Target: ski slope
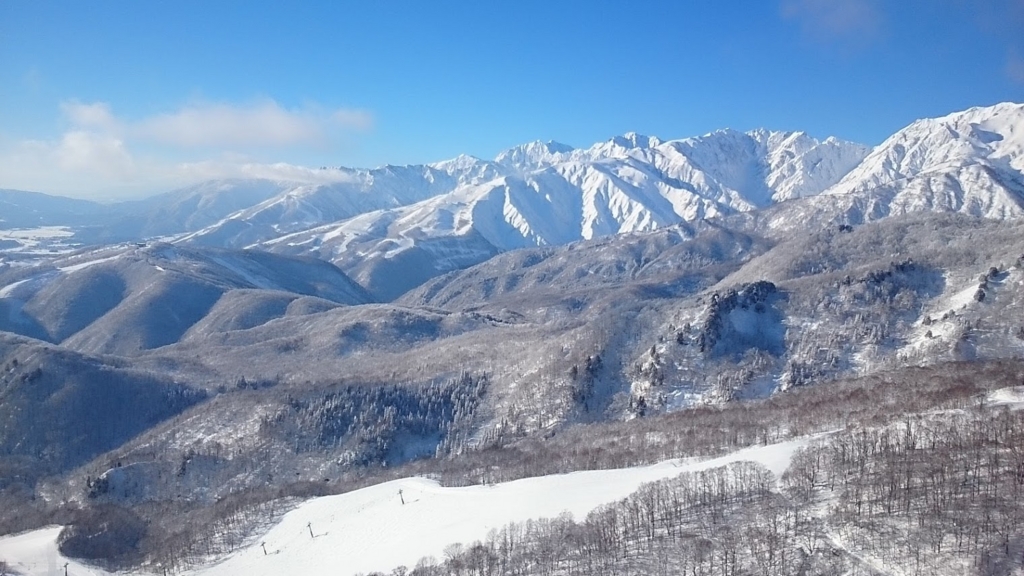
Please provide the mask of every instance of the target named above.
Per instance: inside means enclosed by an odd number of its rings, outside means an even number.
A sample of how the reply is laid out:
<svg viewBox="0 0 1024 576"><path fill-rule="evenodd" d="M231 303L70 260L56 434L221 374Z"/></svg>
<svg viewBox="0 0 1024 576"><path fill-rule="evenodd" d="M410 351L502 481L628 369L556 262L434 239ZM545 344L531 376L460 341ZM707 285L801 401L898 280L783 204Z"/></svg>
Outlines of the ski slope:
<svg viewBox="0 0 1024 576"><path fill-rule="evenodd" d="M446 488L431 480L416 477L392 481L340 495L311 499L285 515L275 527L253 540L252 544L212 565L188 573L192 576L276 576L282 574L333 574L346 575L376 571L389 572L399 564L412 568L424 555L443 560L444 548L453 542L469 543L486 538L488 532L511 522L557 516L567 510L578 520L601 505L624 498L646 483L739 461L752 461L764 465L778 477L787 468L793 453L811 439L804 438L786 442L744 449L719 458L671 460L644 467L579 472L523 479L494 485ZM0 560L6 560L19 574L38 575L62 574L64 563L68 561L68 576L105 576L109 573L62 558L57 551L56 540L60 527L52 527L20 535L0 538Z"/></svg>

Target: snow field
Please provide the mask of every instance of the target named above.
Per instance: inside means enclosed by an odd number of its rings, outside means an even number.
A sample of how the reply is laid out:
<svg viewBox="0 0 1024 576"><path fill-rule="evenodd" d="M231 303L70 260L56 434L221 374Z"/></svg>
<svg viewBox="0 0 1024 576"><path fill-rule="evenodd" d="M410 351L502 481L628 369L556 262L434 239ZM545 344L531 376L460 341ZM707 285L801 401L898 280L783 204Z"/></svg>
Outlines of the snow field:
<svg viewBox="0 0 1024 576"><path fill-rule="evenodd" d="M68 560L58 553L57 538L62 528L57 525L16 535L0 538L0 561L6 561L9 569L19 576L63 576L67 564L67 576L111 576L109 572Z"/></svg>
<svg viewBox="0 0 1024 576"><path fill-rule="evenodd" d="M625 498L644 483L674 477L683 472L705 469L745 460L759 462L778 476L785 470L794 451L808 442L804 439L762 447L750 448L711 460L672 460L646 467L582 472L525 479L495 485L447 488L425 478L401 479L345 494L311 500L286 515L281 522L251 546L216 565L193 572L197 576L243 575L256 576L290 573L316 574L321 573L352 574L361 572L388 571L399 565L413 566L424 556L443 558L444 547L454 542L469 543L486 538L489 531L513 522L557 516L566 510L578 519L603 504ZM268 554L264 554L259 542L265 542Z"/></svg>
<svg viewBox="0 0 1024 576"><path fill-rule="evenodd" d="M712 460L675 459L644 467L579 472L523 479L501 484L448 488L426 478L401 479L334 496L311 499L285 515L279 523L263 535L254 538L251 545L209 566L189 572L190 576L309 574L350 574L389 570L401 564L412 568L425 555L442 559L446 545L486 539L488 533L509 523L555 517L567 511L579 520L600 506L626 497L645 483L673 477L685 472L714 468L738 461L755 461L779 476L785 471L794 452L812 439L803 438L781 443L744 449ZM61 557L55 544L60 527L51 527L19 535L0 538L0 557L25 576L60 574L68 561L68 576L107 576L105 572Z"/></svg>

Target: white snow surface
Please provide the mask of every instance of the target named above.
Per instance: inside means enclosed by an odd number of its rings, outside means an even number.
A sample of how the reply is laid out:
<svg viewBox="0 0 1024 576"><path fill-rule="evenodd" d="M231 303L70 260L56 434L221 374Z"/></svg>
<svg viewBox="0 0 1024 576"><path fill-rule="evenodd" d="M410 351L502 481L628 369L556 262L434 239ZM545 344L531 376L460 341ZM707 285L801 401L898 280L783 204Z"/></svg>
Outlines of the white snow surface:
<svg viewBox="0 0 1024 576"><path fill-rule="evenodd" d="M0 263L4 253L17 253L23 258L29 255L34 255L43 258L57 254L70 252L75 249L74 245L68 244L74 233L68 226L42 226L34 228L23 228L0 230ZM0 213L0 223L3 219Z"/></svg>
<svg viewBox="0 0 1024 576"><path fill-rule="evenodd" d="M60 238L66 238L73 235L73 231L69 228L65 226L43 226L35 228L25 228L5 230L0 230L0 239L8 239L17 240L25 242L37 243L41 240Z"/></svg>
<svg viewBox="0 0 1024 576"><path fill-rule="evenodd" d="M59 553L57 539L62 527L57 525L12 536L0 537L0 561L6 561L10 570L20 576L56 576L64 574L64 567L67 562L67 576L108 576L110 573L103 570L68 560Z"/></svg>
<svg viewBox="0 0 1024 576"><path fill-rule="evenodd" d="M400 564L411 568L425 555L442 559L445 546L457 542L467 544L484 539L490 531L512 522L555 517L567 511L579 520L599 506L622 499L638 489L642 484L740 461L759 462L778 476L788 467L793 453L812 439L802 438L777 444L748 448L714 459L675 459L644 467L580 472L523 479L494 485L446 488L431 480L416 477L397 480L339 495L311 499L285 515L275 527L253 540L252 544L212 565L190 572L191 576L275 576L281 574L352 574L377 570L387 572ZM46 575L63 573L64 562L68 562L68 576L103 576L108 573L61 557L55 544L60 527L52 527L0 539L0 557L23 575Z"/></svg>
<svg viewBox="0 0 1024 576"><path fill-rule="evenodd" d="M999 389L991 392L986 397L987 403L992 406L1004 406L1011 410L1019 410L1024 409L1024 386L1016 386Z"/></svg>

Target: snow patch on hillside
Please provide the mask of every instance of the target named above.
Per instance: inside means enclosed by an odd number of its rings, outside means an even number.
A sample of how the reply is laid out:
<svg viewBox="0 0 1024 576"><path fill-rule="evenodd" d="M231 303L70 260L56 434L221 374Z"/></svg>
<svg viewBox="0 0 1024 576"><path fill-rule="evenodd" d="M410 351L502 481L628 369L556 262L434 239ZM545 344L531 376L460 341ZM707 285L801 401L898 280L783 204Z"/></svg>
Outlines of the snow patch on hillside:
<svg viewBox="0 0 1024 576"><path fill-rule="evenodd" d="M1005 406L1013 410L1017 410L1024 409L1024 386L1017 386L1013 387L1009 387L996 390L988 394L986 398L986 404L993 406Z"/></svg>

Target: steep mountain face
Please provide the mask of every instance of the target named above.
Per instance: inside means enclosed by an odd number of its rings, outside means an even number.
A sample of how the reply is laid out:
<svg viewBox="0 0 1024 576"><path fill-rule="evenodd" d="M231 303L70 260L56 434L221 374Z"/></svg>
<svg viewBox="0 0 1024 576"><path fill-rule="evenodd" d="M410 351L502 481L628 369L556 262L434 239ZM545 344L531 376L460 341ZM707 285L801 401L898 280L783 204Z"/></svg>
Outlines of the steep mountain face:
<svg viewBox="0 0 1024 576"><path fill-rule="evenodd" d="M507 252L463 271L453 272L433 279L403 295L398 303L413 306L427 306L453 310L498 310L505 308L531 315L536 308L542 308L545 315L566 305L581 314L593 303L607 294L618 294L626 285L641 285L648 296L669 297L692 293L715 284L744 258L764 252L771 246L760 239L706 222L683 223L644 235L613 236L556 247L541 247Z"/></svg>
<svg viewBox="0 0 1024 576"><path fill-rule="evenodd" d="M339 304L358 304L370 301L366 292L335 267L319 260L289 258L265 253L177 247L162 243L139 247L114 246L56 260L52 264L10 269L0 274L0 308L7 313L0 315L0 329L62 344L71 349L93 353L130 354L174 343L199 326L236 328L245 325L257 325L286 314L290 303L308 295ZM225 315L229 309L233 322L212 318L201 324L209 314Z"/></svg>
<svg viewBox="0 0 1024 576"><path fill-rule="evenodd" d="M925 211L958 212L980 217L999 219L1020 218L1024 212L1024 104L1004 103L995 106L975 108L938 118L920 120L893 135L871 152L859 165L823 194L800 205L784 206L768 212L765 219L771 228L785 230L800 227L809 219L822 223L831 221L856 224L896 215Z"/></svg>
<svg viewBox="0 0 1024 576"><path fill-rule="evenodd" d="M620 377L630 385L628 409L638 412L678 408L702 402L764 396L792 386L919 363L1012 356L1024 348L1017 311L1024 303L1017 291L1022 281L1020 223L981 220L959 214L924 214L896 217L864 226L808 231L775 244L726 229L675 227L649 234L613 237L566 246L513 251L463 271L443 275L402 296L400 303L464 310L537 323L582 322L628 336L617 342L606 340L605 365L623 366ZM645 311L622 312L626 302L641 303Z"/></svg>
<svg viewBox="0 0 1024 576"><path fill-rule="evenodd" d="M726 130L702 137L668 142L631 133L578 151L556 143L532 143L500 153L494 164L480 162L480 166L500 166L506 173L490 181L465 183L451 191L410 205L367 213L336 224L330 224L269 240L262 247L278 253L312 255L334 262L382 299L389 299L433 276L484 261L496 253L532 246L557 245L616 234L646 232L679 223L757 209L782 200L816 194L838 180L868 152L864 147L831 138L821 143L802 133L756 132L744 133Z"/></svg>

